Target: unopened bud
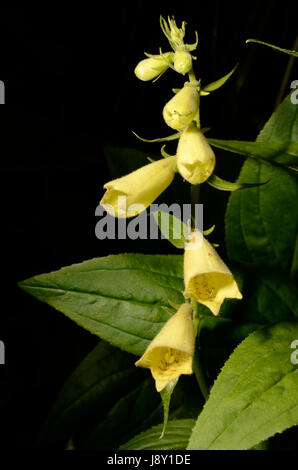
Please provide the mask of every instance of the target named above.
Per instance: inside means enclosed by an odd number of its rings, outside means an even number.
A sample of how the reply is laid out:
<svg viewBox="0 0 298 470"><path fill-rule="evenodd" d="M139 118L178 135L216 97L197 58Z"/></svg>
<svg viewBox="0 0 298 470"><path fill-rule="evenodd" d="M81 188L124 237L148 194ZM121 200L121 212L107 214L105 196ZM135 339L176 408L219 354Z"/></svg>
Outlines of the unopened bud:
<svg viewBox="0 0 298 470"><path fill-rule="evenodd" d="M163 115L164 119L168 126L172 128L177 130L181 130L185 128L195 119L198 112L199 106L199 95L195 87L189 84L185 84L185 85L165 106L163 111Z"/></svg>
<svg viewBox="0 0 298 470"><path fill-rule="evenodd" d="M165 72L169 67L169 63L172 63L173 59L173 53L169 52L164 54L163 56L157 55L143 60L139 63L135 69L135 74L137 78L143 81L148 81L153 79L157 77L161 74Z"/></svg>
<svg viewBox="0 0 298 470"><path fill-rule="evenodd" d="M192 68L192 58L190 53L188 52L182 51L178 51L175 53L174 60L174 68L177 72L182 74L184 75L188 73L189 73Z"/></svg>
<svg viewBox="0 0 298 470"><path fill-rule="evenodd" d="M200 184L206 181L211 175L215 166L215 156L213 151L203 133L199 130L193 122L187 129L185 129L180 138L177 150L177 167L179 172L184 179L192 184Z"/></svg>

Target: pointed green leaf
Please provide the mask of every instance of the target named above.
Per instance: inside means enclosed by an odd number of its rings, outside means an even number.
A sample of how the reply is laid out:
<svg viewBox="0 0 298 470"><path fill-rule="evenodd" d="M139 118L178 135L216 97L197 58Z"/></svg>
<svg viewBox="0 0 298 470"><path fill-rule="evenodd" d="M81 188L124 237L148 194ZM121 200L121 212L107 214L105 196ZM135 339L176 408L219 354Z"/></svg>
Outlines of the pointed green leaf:
<svg viewBox="0 0 298 470"><path fill-rule="evenodd" d="M298 141L275 141L265 142L259 141L255 142L235 141L228 141L216 139L208 139L208 142L213 146L233 153L259 160L266 164L269 164L284 168L291 173L298 174Z"/></svg>
<svg viewBox="0 0 298 470"><path fill-rule="evenodd" d="M136 430L159 422L162 416L159 396L156 392L153 381L145 371L135 368L135 357L110 346L106 343L100 342L94 349L82 362L65 383L44 426L39 442L39 447L47 447L69 441L71 437L76 449L80 448L83 442L89 439L89 434L96 429L98 438L95 448L100 449L111 448L119 443L124 442L135 434ZM129 420L127 415L129 409Z"/></svg>
<svg viewBox="0 0 298 470"><path fill-rule="evenodd" d="M185 450L188 442L191 431L195 423L195 421L191 419L185 420L177 420L169 422L165 435L162 440L160 437L163 425L162 424L154 427L149 430L142 433L120 447L120 450Z"/></svg>
<svg viewBox="0 0 298 470"><path fill-rule="evenodd" d="M298 274L298 260L297 256L298 238L297 234L298 220L297 202L298 198L298 180L297 176L274 166L264 165L257 160L247 159L244 164L237 182L259 182L270 180L269 184L245 191L234 192L230 197L226 213L226 239L229 256L234 262L261 267L270 267L275 266L283 269L294 276ZM257 140L257 144L269 146L287 142L287 147L293 153L297 152L298 130L298 106L292 104L289 95L269 120ZM297 156L287 154L287 158L297 158Z"/></svg>
<svg viewBox="0 0 298 470"><path fill-rule="evenodd" d="M164 436L167 428L169 415L170 403L172 394L178 382L179 378L176 378L167 384L166 386L160 393L162 400L164 411L164 420L162 432L160 438L161 440Z"/></svg>
<svg viewBox="0 0 298 470"><path fill-rule="evenodd" d="M249 449L272 436L298 424L298 409L297 404L298 382L298 365L291 362L291 343L298 338L298 322L295 323L281 323L268 328L261 329L253 333L238 346L222 370L211 391L210 397L198 419L191 436L188 449L193 450L244 450Z"/></svg>
<svg viewBox="0 0 298 470"><path fill-rule="evenodd" d="M40 275L19 283L20 287L28 293L58 310L87 330L116 346L128 352L141 356L150 342L160 330L170 316L161 307L168 306L168 299L179 304L184 303L182 294L183 288L183 257L172 255L149 255L125 254L95 259L61 269L55 272Z"/></svg>
<svg viewBox="0 0 298 470"><path fill-rule="evenodd" d="M153 143L171 141L176 140L180 138L181 133L179 132L167 137L162 138L158 138L149 140L150 139L145 139L141 137L134 132L132 131L133 134L140 140L147 143Z"/></svg>
<svg viewBox="0 0 298 470"><path fill-rule="evenodd" d="M246 40L246 43L255 43L267 46L271 48L296 57L298 57L298 52L293 50L284 49L274 45L258 40L254 39L250 39Z"/></svg>
<svg viewBox="0 0 298 470"><path fill-rule="evenodd" d="M231 191L232 192L237 190L250 188L266 184L266 182L252 184L254 183L235 183L224 180L220 178L213 174L207 181L208 184L213 187L219 190L227 191Z"/></svg>
<svg viewBox="0 0 298 470"><path fill-rule="evenodd" d="M253 272L249 278L248 288L246 294L246 301L241 310L241 313L247 322L259 322L265 324L270 324L282 321L298 319L298 292L296 284L284 273L278 269L270 269L262 270L259 268L257 272Z"/></svg>
<svg viewBox="0 0 298 470"><path fill-rule="evenodd" d="M227 74L223 77L207 85L202 88L202 92L208 93L216 90L223 86L226 82L231 76L235 71L238 66L238 63L233 69L232 71Z"/></svg>

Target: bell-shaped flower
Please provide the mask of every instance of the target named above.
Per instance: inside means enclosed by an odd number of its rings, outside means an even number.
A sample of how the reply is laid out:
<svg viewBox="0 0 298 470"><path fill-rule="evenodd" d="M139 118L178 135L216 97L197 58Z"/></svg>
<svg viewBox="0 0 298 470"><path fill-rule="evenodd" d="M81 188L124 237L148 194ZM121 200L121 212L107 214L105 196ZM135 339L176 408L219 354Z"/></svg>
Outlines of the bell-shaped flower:
<svg viewBox="0 0 298 470"><path fill-rule="evenodd" d="M135 69L135 74L137 78L143 81L148 81L153 79L163 74L169 67L173 61L173 53L169 52L162 55L148 55L149 57L139 62Z"/></svg>
<svg viewBox="0 0 298 470"><path fill-rule="evenodd" d="M190 53L186 51L176 51L174 57L174 67L175 71L184 75L188 73L189 73L192 68L192 57Z"/></svg>
<svg viewBox="0 0 298 470"><path fill-rule="evenodd" d="M174 178L176 170L176 156L172 156L149 164L123 177L107 183L103 186L107 190L100 203L111 215L122 218L133 217L145 210L172 182Z"/></svg>
<svg viewBox="0 0 298 470"><path fill-rule="evenodd" d="M185 289L184 296L195 299L202 304L206 305L210 309L214 315L218 315L221 305L226 298L242 299L242 295L239 290L233 275L212 246L203 236L201 232L195 231L190 234L189 241L185 246L184 263L184 275Z"/></svg>
<svg viewBox="0 0 298 470"><path fill-rule="evenodd" d="M182 130L188 126L197 116L199 108L199 95L195 85L188 82L184 86L165 106L163 110L163 116L165 121L168 126L174 129L178 130Z"/></svg>
<svg viewBox="0 0 298 470"><path fill-rule="evenodd" d="M179 172L184 179L192 184L200 184L206 181L212 175L215 165L215 156L212 149L204 135L194 122L184 130L179 140L177 151L177 167Z"/></svg>
<svg viewBox="0 0 298 470"><path fill-rule="evenodd" d="M192 305L184 303L179 309L167 322L150 344L141 358L136 363L136 365L142 367L150 369L156 384L156 389L159 392L171 381L177 378L182 374L192 374L192 365L195 346L195 332L192 317Z"/></svg>

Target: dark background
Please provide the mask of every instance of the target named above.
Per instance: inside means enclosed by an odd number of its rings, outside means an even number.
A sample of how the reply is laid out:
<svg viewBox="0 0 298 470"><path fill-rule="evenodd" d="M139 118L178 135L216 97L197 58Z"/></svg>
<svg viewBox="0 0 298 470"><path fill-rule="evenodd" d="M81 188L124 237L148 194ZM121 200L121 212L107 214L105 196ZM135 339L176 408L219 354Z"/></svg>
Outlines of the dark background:
<svg viewBox="0 0 298 470"><path fill-rule="evenodd" d="M133 252L176 252L166 241L153 244L149 241L126 242L98 241L95 236L95 209L103 193L102 185L111 178L104 157L104 146L111 144L144 150L150 155L158 154L159 146L141 143L132 135L131 129L149 138L164 136L171 133L162 120L161 110L171 95L171 89L180 86L186 80L170 71L155 84L139 82L133 74L134 67L143 57L143 52L157 53L160 45L166 52L168 45L159 28L159 15L175 15L177 22L188 21L186 42L194 43L194 30L198 29L200 42L195 71L205 84L226 74L239 62L238 71L225 87L202 100L201 115L203 127L211 127L209 137L254 140L273 110L289 58L288 56L254 44L245 45L245 38L257 38L289 49L293 48L297 26L297 11L293 10L295 3L287 1L209 2L198 0L194 2L182 2L179 8L151 2L121 2L98 10L92 6L46 7L0 8L0 78L6 84L6 106L1 108L1 204L2 280L0 326L0 339L6 343L6 366L0 366L0 448L32 448L46 416L67 376L98 340L46 305L41 304L18 289L17 281L90 258L124 251ZM215 241L223 241L223 218L227 195L203 186L201 202L209 201L204 208L205 228L216 223ZM236 178L242 162L240 157L217 152L217 175L232 180ZM290 82L298 78L293 69L284 92L290 93ZM225 256L223 243L220 249Z"/></svg>

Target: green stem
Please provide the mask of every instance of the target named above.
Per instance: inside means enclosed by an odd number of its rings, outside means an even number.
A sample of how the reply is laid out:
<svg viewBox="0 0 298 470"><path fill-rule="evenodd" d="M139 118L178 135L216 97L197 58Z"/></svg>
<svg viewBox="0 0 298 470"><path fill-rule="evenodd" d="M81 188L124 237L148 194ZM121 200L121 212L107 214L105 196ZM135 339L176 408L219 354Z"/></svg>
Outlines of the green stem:
<svg viewBox="0 0 298 470"><path fill-rule="evenodd" d="M209 390L205 380L201 365L199 359L198 355L197 353L194 357L193 366L194 373L196 377L198 384L205 401L207 401L209 396Z"/></svg>
<svg viewBox="0 0 298 470"><path fill-rule="evenodd" d="M192 68L189 73L189 80L190 82L195 81L197 81L196 76ZM200 101L199 103L198 112L197 116L195 120L199 129L201 128L200 121ZM200 92L199 94L199 101L200 99ZM200 85L199 86L200 88Z"/></svg>
<svg viewBox="0 0 298 470"><path fill-rule="evenodd" d="M198 384L202 394L207 402L209 395L209 390L205 380L199 358L198 351L197 349L195 356L194 354L193 368ZM200 189L200 185L191 185L191 197L192 219L192 228L195 228L195 205L199 203ZM195 337L198 336L197 347L199 350L199 326L201 319L199 314L198 305L195 299L191 298L191 302L193 309L193 318L195 330Z"/></svg>
<svg viewBox="0 0 298 470"><path fill-rule="evenodd" d="M282 100L285 93L285 91L294 63L295 57L291 56L288 61L288 62L282 81L277 98L275 103L274 110L276 110L276 109ZM293 46L293 50L296 51L298 47L298 35L297 35Z"/></svg>
<svg viewBox="0 0 298 470"><path fill-rule="evenodd" d="M197 344L197 350L194 356L193 365L193 370L200 389L206 402L209 396L209 391L203 372L199 358L198 349L199 351L199 337L200 333L199 328L200 322L202 318L199 314L198 305L195 299L192 298L191 301L194 313L193 318L195 330L195 337L199 336L198 337Z"/></svg>
<svg viewBox="0 0 298 470"><path fill-rule="evenodd" d="M192 68L189 73L189 80L190 82L195 81L196 81L196 77L194 72L193 69L194 68Z"/></svg>
<svg viewBox="0 0 298 470"><path fill-rule="evenodd" d="M191 225L194 230L195 228L195 210L196 204L200 203L199 202L200 194L200 185L191 185L191 217L192 221Z"/></svg>

